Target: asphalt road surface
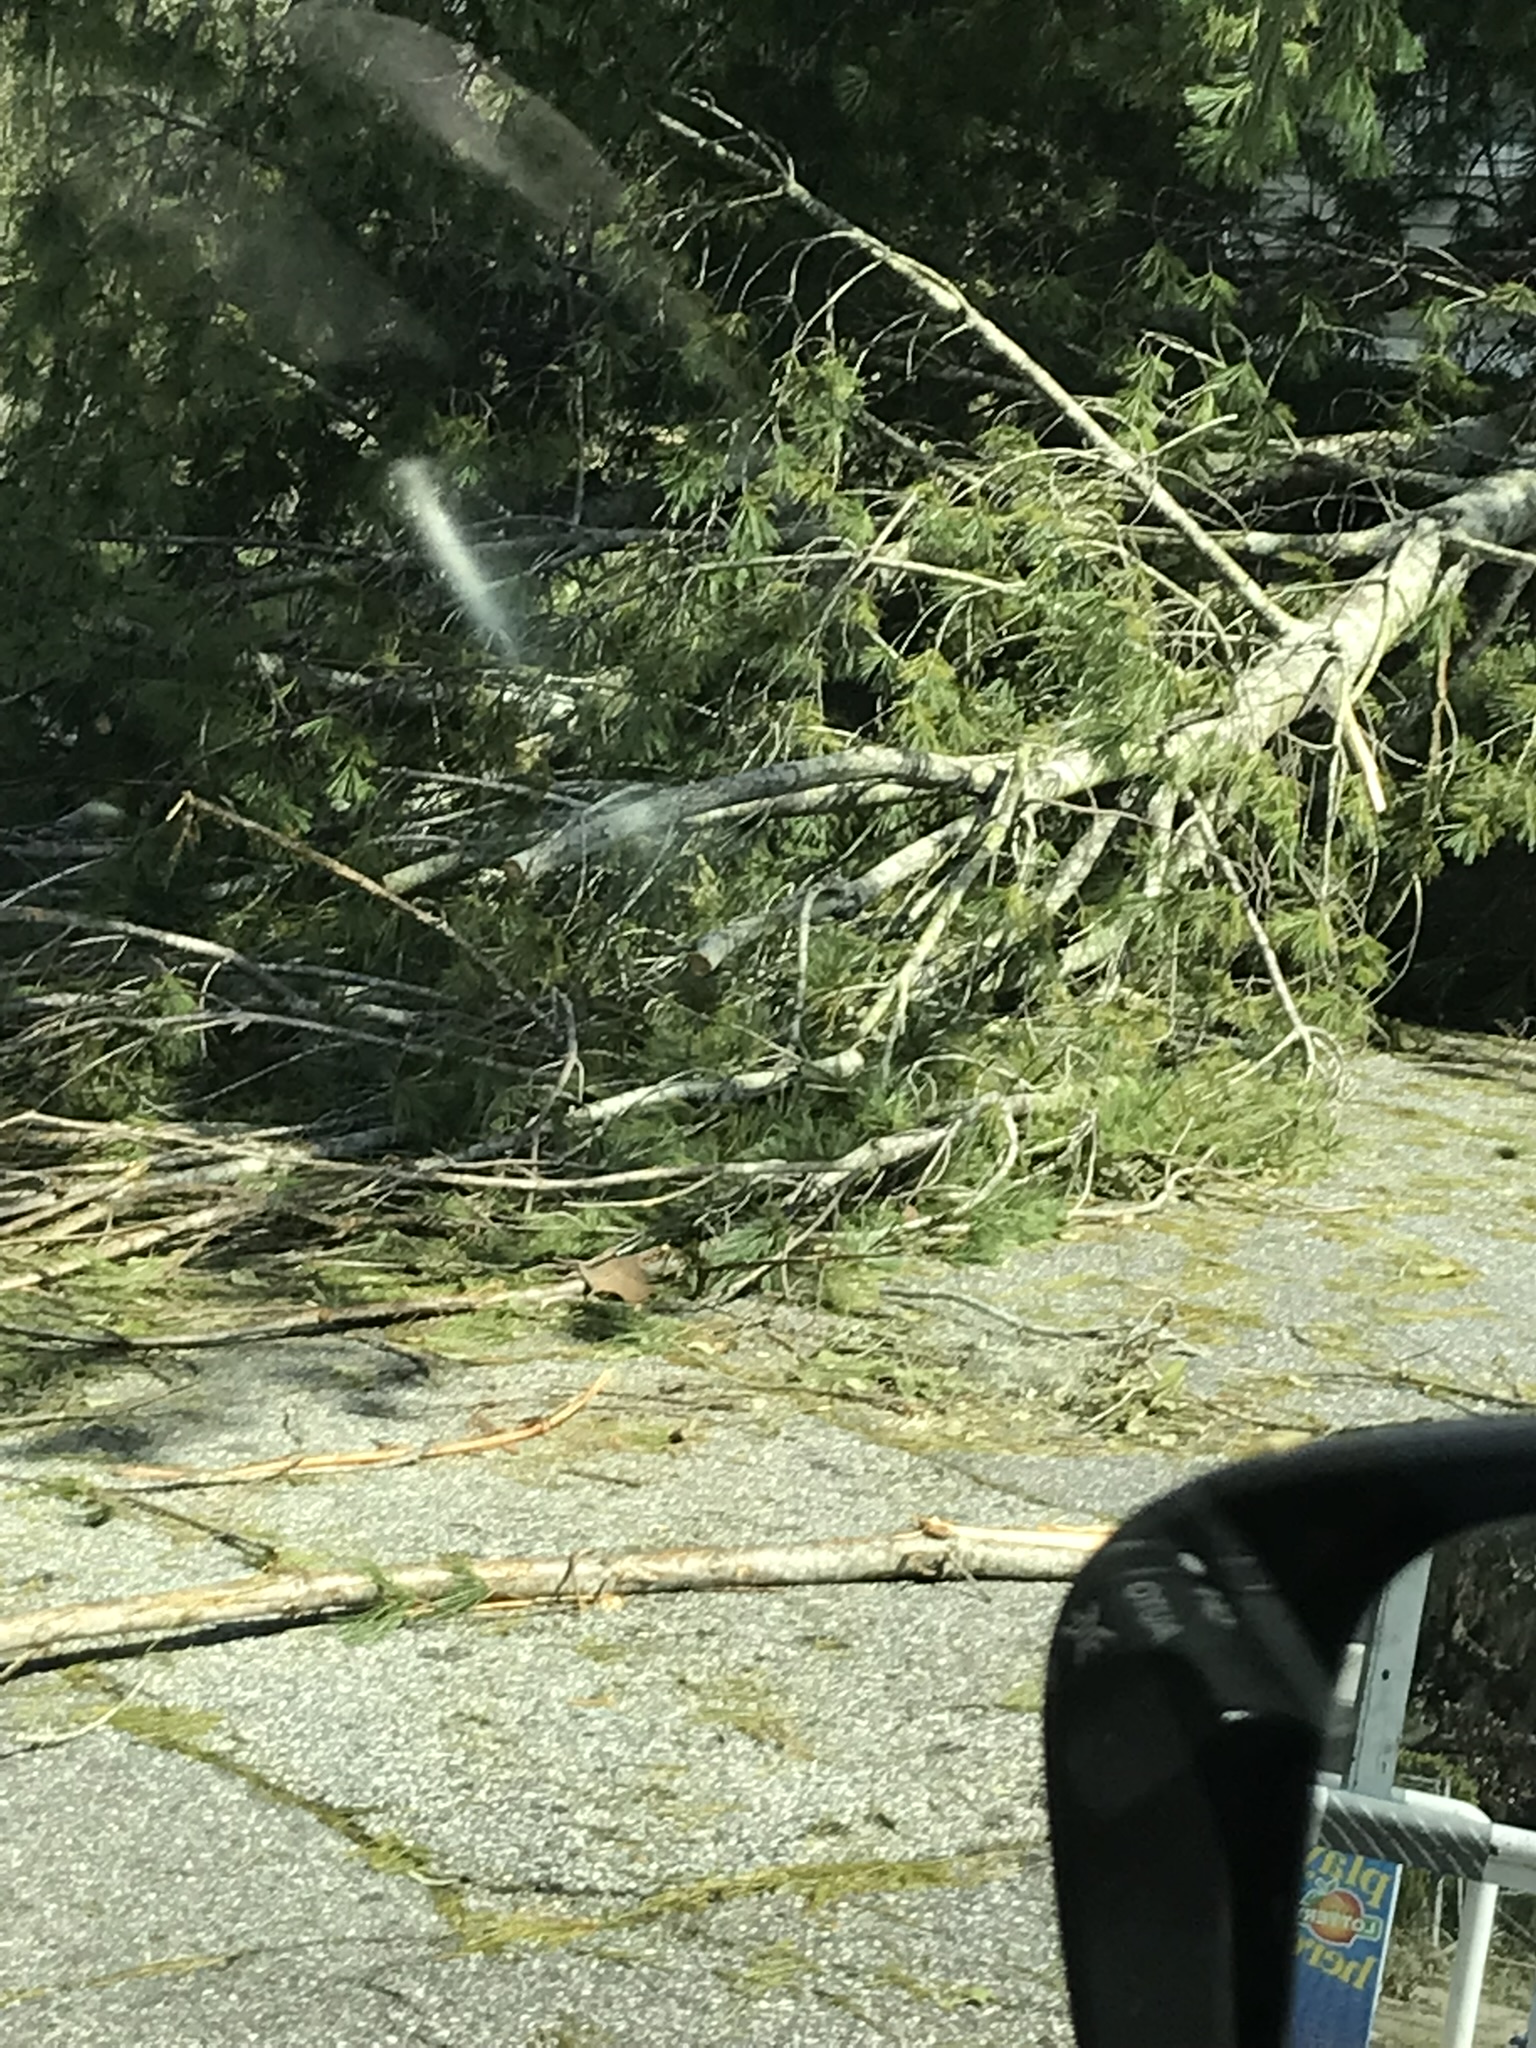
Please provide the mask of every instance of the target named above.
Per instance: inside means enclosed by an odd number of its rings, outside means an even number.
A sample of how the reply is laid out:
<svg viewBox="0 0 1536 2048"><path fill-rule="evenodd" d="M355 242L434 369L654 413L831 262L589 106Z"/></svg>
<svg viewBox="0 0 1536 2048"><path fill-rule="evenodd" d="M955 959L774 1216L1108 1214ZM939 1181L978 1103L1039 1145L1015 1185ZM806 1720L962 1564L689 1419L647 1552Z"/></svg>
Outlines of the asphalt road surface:
<svg viewBox="0 0 1536 2048"><path fill-rule="evenodd" d="M1060 1585L945 1583L680 1593L572 1607L437 1616L360 1639L335 1623L25 1667L0 1688L0 2043L23 2048L256 2048L280 2040L342 2048L604 2048L608 2045L1065 2044L1040 1784L1039 1685ZM908 1527L922 1514L981 1524L1119 1516L1211 1459L1284 1445L1333 1426L1523 1402L1536 1382L1536 1082L1519 1055L1469 1048L1431 1063L1363 1062L1346 1116L1351 1140L1317 1181L1092 1224L989 1270L886 1272L860 1314L833 1317L751 1304L713 1315L659 1301L603 1342L557 1320L455 1349L451 1330L397 1343L323 1338L188 1352L157 1362L172 1384L125 1368L91 1383L98 1419L0 1433L0 1613L240 1577L268 1546L290 1564L387 1567L418 1560L832 1537ZM282 1454L438 1441L557 1405L602 1365L612 1377L575 1422L514 1452L116 1498L101 1493L123 1464L225 1465Z"/></svg>

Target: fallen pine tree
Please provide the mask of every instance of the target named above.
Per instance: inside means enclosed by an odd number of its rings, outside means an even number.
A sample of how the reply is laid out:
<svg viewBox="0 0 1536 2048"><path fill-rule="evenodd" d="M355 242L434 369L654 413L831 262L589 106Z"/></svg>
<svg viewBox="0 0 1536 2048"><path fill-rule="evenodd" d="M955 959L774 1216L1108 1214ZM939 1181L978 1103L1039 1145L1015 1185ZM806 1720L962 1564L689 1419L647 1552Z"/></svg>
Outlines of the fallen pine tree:
<svg viewBox="0 0 1536 2048"><path fill-rule="evenodd" d="M188 94L207 133L230 107L313 105L277 173L126 93L111 128L134 184L76 122L68 151L18 152L16 259L58 350L46 406L35 391L35 326L0 346L16 466L0 516L59 537L53 610L14 590L32 683L2 708L26 793L0 850L7 985L0 1087L31 1112L3 1133L20 1192L0 1222L4 1286L36 1291L104 1259L241 1257L251 1247L436 1231L494 1261L567 1212L567 1249L671 1241L759 1271L859 1217L872 1250L917 1240L975 1254L1098 1198L1143 1203L1205 1171L1270 1169L1320 1133L1337 1049L1367 1032L1396 914L1451 856L1536 831L1525 761L1524 605L1536 483L1524 406L1451 379L1468 412L1392 405L1384 373L1342 432L1319 395L1299 426L1265 377L1264 268L1228 281L1145 244L1123 356L1086 363L1080 392L1046 361L1051 321L986 265L952 277L822 198L783 152L704 97L646 129L673 215L636 200L570 120L430 30L330 9L322 66L297 10L287 52L213 48ZM250 249L320 234L361 178L379 253L309 279L309 312L251 299ZM93 291L52 299L60 192L78 214ZM32 85L54 116L119 90L62 63ZM118 476L181 470L186 488L109 515ZM192 308L222 354L166 386ZM428 332L384 276L417 275L445 330ZM166 256L210 191L198 267ZM732 282L750 244L777 281L759 297ZM175 1124L180 1154L131 1136L141 1118ZM315 306L332 327L319 371L303 353ZM342 138L378 131L391 147L360 167ZM461 373L420 387L446 349ZM697 251L693 284L663 248Z"/></svg>

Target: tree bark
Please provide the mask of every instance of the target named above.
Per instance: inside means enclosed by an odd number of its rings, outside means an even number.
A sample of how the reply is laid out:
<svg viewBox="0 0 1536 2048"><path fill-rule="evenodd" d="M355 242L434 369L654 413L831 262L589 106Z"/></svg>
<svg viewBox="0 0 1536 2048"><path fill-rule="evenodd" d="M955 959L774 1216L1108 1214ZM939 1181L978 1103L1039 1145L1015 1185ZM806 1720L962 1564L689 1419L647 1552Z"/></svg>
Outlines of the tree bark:
<svg viewBox="0 0 1536 2048"><path fill-rule="evenodd" d="M1021 1529L960 1526L926 1517L908 1531L800 1543L469 1560L456 1564L406 1564L375 1574L347 1570L269 1573L203 1586L41 1609L0 1620L0 1677L40 1658L92 1654L112 1647L153 1646L215 1630L265 1629L364 1611L388 1598L424 1614L440 1603L458 1611L490 1600L582 1602L647 1593L921 1580L1069 1581L1110 1532L1106 1526Z"/></svg>

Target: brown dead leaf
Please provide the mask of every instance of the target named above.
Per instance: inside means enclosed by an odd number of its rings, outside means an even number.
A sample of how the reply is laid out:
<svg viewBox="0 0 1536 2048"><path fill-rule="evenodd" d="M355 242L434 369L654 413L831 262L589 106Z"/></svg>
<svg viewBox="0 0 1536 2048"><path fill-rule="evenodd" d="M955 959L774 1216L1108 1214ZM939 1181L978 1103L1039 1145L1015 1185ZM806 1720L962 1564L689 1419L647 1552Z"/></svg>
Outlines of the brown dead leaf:
<svg viewBox="0 0 1536 2048"><path fill-rule="evenodd" d="M622 1254L587 1262L578 1262L577 1271L590 1295L613 1298L632 1306L642 1305L651 1297L651 1281L642 1257L636 1254Z"/></svg>

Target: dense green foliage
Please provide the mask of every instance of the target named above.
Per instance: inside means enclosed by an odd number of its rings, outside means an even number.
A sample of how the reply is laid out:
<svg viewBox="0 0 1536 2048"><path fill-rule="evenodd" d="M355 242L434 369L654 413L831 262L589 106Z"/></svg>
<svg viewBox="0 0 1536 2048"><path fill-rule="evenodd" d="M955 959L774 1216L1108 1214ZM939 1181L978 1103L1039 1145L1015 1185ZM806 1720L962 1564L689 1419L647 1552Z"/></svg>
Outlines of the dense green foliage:
<svg viewBox="0 0 1536 2048"><path fill-rule="evenodd" d="M1496 563L1380 667L1374 719L1391 801L1379 818L1326 716L1209 767L1198 795L1217 818L1230 866L1173 861L1160 779L1130 765L1179 719L1220 708L1256 641L1252 616L1176 532L1142 533L1145 506L1024 379L823 219L665 124L669 113L749 163L789 160L814 198L956 281L1209 525L1334 533L1423 502L1421 471L1297 451L1308 437L1507 412L1521 400L1533 309L1517 258L1536 187L1521 167L1431 257L1401 234L1476 150L1529 122L1536 36L1507 11L1358 0L1045 8L695 1L413 7L395 18L231 0L212 10L56 0L6 7L6 293L0 312L0 699L12 1099L80 1113L183 1110L452 1146L496 1134L552 1160L831 1159L920 1125L940 1134L919 1166L1031 1228L1067 1183L1137 1193L1195 1161L1244 1165L1281 1156L1302 1127L1261 1057L1283 1033L1274 968L1315 1025L1363 1029L1390 912L1445 857L1536 834L1528 768L1528 625L1518 604L1472 660L1443 659L1496 603L1510 570ZM737 793L735 815L662 823L533 878L505 866L599 798L835 754L867 742L929 756L1039 761L1076 745L1127 767L1056 806L928 779L836 808ZM1300 544L1260 566L1303 615L1345 574ZM942 828L933 858L829 918L825 897ZM610 1114L604 1098L682 1075L694 1090ZM1277 177L1312 181L1313 210L1276 217ZM1388 359L1371 345L1388 320L1413 339ZM705 939L756 918L716 955Z"/></svg>
<svg viewBox="0 0 1536 2048"><path fill-rule="evenodd" d="M1415 1740L1465 1777L1465 1795L1481 1801L1495 1821L1528 1829L1536 1825L1536 1702L1532 1701L1529 1675L1536 1636L1536 1576L1532 1569L1529 1522L1491 1527L1447 1546L1436 1562L1427 1599L1411 1708L1417 1728Z"/></svg>

